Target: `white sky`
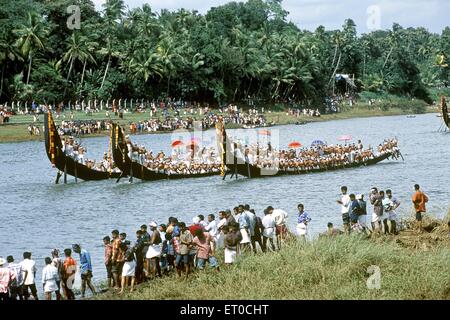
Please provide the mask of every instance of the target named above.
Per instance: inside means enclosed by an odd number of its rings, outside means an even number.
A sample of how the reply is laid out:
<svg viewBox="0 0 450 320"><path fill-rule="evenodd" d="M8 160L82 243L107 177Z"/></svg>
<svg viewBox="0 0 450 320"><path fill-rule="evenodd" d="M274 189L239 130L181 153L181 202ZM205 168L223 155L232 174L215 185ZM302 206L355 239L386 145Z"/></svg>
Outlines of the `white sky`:
<svg viewBox="0 0 450 320"><path fill-rule="evenodd" d="M379 26L383 29L389 29L395 21L404 27L416 27L421 26L439 34L446 26L450 26L450 0L444 0L283 0L283 7L290 12L288 19L293 22L301 29L315 30L319 25L323 25L328 29L335 29L340 28L346 18L352 18L357 25L359 32L364 33L370 31L367 25L367 21L374 21L367 12L369 7L375 5L379 7ZM126 5L130 8L138 7L145 3L149 3L153 10L158 12L162 9L168 9L172 11L181 8L194 9L202 13L207 12L210 7L221 5L231 1L228 0L125 0ZM106 0L93 0L98 10L101 10L101 6ZM369 26L377 26L377 20Z"/></svg>

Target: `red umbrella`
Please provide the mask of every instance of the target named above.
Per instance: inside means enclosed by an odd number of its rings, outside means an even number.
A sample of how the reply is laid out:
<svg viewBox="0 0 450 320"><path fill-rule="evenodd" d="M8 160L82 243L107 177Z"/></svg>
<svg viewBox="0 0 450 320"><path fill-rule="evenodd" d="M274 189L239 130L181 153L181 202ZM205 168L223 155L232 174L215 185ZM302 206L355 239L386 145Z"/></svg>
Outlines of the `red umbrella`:
<svg viewBox="0 0 450 320"><path fill-rule="evenodd" d="M271 135L271 132L268 130L262 130L258 131L259 136L260 135L264 135L269 136Z"/></svg>
<svg viewBox="0 0 450 320"><path fill-rule="evenodd" d="M292 149L299 148L303 146L300 142L296 141L289 143L288 147Z"/></svg>
<svg viewBox="0 0 450 320"><path fill-rule="evenodd" d="M339 137L338 140L341 141L348 141L352 140L352 136L350 135L343 135Z"/></svg>
<svg viewBox="0 0 450 320"><path fill-rule="evenodd" d="M180 140L176 140L174 141L173 141L171 145L173 149L174 148L175 148L183 145L184 143Z"/></svg>

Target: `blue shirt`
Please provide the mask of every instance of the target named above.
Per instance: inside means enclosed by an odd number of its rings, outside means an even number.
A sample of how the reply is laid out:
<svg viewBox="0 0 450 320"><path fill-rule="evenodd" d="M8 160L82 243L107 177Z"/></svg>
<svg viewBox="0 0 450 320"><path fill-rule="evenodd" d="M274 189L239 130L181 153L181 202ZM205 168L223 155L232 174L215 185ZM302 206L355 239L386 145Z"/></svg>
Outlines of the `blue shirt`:
<svg viewBox="0 0 450 320"><path fill-rule="evenodd" d="M88 271L91 271L92 273L92 267L90 255L85 249L81 249L81 252L79 253L80 257L80 261L81 273L84 274Z"/></svg>
<svg viewBox="0 0 450 320"><path fill-rule="evenodd" d="M299 213L298 218L298 223L305 223L305 224L311 221L311 219L308 213L304 211L301 213Z"/></svg>
<svg viewBox="0 0 450 320"><path fill-rule="evenodd" d="M350 209L349 211L350 215L356 215L357 217L358 213L358 209L360 209L360 206L358 200L354 200L352 201L351 201L350 205Z"/></svg>
<svg viewBox="0 0 450 320"><path fill-rule="evenodd" d="M175 227L174 225L173 232L173 236L176 237L180 235L181 231L179 226L177 224Z"/></svg>
<svg viewBox="0 0 450 320"><path fill-rule="evenodd" d="M246 214L245 213L241 213L243 214L240 214L238 221L240 226L240 229L248 228L250 224L249 221L249 220Z"/></svg>

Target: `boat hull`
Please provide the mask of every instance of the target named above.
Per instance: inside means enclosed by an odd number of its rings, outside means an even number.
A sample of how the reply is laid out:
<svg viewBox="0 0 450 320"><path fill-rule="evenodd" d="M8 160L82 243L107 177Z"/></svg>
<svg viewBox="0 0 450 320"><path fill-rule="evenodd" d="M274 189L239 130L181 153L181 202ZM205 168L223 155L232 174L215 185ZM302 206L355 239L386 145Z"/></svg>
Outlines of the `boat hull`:
<svg viewBox="0 0 450 320"><path fill-rule="evenodd" d="M62 147L62 143L51 115L51 113L46 113L44 117L45 139L45 143L46 153L53 166L57 168L58 170L76 178L87 181L93 181L104 180L112 178L118 178L121 173L113 172L103 172L92 169L76 161L72 158L64 154Z"/></svg>

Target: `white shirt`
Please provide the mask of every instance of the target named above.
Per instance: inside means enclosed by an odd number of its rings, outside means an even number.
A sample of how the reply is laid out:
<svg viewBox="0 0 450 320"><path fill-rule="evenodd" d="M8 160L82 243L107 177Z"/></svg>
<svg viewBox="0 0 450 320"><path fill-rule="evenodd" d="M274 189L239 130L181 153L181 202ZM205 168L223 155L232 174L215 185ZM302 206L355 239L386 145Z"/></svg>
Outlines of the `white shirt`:
<svg viewBox="0 0 450 320"><path fill-rule="evenodd" d="M263 235L264 236L270 238L272 238L274 234L274 230L276 226L275 221L272 216L273 215L267 214L269 215L265 215L262 219L262 225L264 226Z"/></svg>
<svg viewBox="0 0 450 320"><path fill-rule="evenodd" d="M53 292L57 290L58 290L57 282L56 282L59 277L57 268L51 264L47 265L46 265L42 271L42 282L44 286L44 291L47 292Z"/></svg>
<svg viewBox="0 0 450 320"><path fill-rule="evenodd" d="M393 197L389 199L387 196L382 202L384 209L384 211L386 214L393 215L396 213L394 208L398 206L400 204L397 199Z"/></svg>
<svg viewBox="0 0 450 320"><path fill-rule="evenodd" d="M271 214L267 214L269 215L265 215L262 220L262 225L264 226L264 230L265 229L275 228L276 224L275 225L275 220L273 218Z"/></svg>
<svg viewBox="0 0 450 320"><path fill-rule="evenodd" d="M36 270L35 260L25 259L19 264L21 264L23 272L23 276L25 277L25 271L26 272L28 272L25 280L25 278L24 277L24 285L31 285L35 283L35 273L37 269Z"/></svg>
<svg viewBox="0 0 450 320"><path fill-rule="evenodd" d="M218 229L217 224L215 220L212 220L205 228L205 230L209 232L209 233L212 237L216 237ZM225 220L226 222L226 219Z"/></svg>
<svg viewBox="0 0 450 320"><path fill-rule="evenodd" d="M216 227L218 228L216 229L219 229L226 225L227 224L227 220L228 219L224 218L220 220Z"/></svg>
<svg viewBox="0 0 450 320"><path fill-rule="evenodd" d="M286 225L288 215L287 212L281 209L274 209L272 213L272 218L274 219L276 226Z"/></svg>
<svg viewBox="0 0 450 320"><path fill-rule="evenodd" d="M346 195L342 195L341 200L342 204L341 205L341 213L344 214L349 212L349 210L350 198L348 194L344 194Z"/></svg>

